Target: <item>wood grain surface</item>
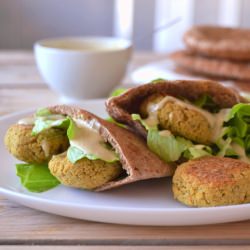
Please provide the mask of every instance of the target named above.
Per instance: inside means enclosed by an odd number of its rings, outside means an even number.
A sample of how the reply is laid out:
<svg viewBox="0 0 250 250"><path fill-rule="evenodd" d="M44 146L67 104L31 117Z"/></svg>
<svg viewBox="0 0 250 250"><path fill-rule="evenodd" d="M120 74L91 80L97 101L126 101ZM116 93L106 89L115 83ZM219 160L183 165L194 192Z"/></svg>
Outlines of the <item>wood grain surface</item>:
<svg viewBox="0 0 250 250"><path fill-rule="evenodd" d="M10 201L0 196L0 249L12 250L37 249L55 250L60 249L87 249L91 250L102 249L122 249L126 250L135 249L169 249L167 250L184 249L249 249L250 241L250 221L224 224L212 225L181 227L159 227L129 226L99 223L72 219L45 213L25 207ZM41 107L59 102L59 97L49 89L39 75L36 69L33 54L28 51L2 51L0 54L0 115L31 108ZM129 70L131 70L145 63L166 58L166 55L158 55L146 53L141 53L134 56ZM236 87L246 90L250 90L248 83L237 83ZM129 83L129 76L123 81Z"/></svg>
<svg viewBox="0 0 250 250"><path fill-rule="evenodd" d="M135 246L122 246L118 245L114 246L109 246L111 245L107 246L0 246L0 250L118 250L116 249L125 250L135 250L133 249L140 250L196 250L200 249L209 250L247 250L250 248L247 246L154 246L156 245L150 246Z"/></svg>

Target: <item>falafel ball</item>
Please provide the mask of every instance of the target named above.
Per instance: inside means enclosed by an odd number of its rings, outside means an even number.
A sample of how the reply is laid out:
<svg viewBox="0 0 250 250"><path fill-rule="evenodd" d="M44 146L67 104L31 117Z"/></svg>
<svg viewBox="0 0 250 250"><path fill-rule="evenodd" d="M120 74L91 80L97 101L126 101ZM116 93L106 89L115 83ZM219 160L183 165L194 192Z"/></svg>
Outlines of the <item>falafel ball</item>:
<svg viewBox="0 0 250 250"><path fill-rule="evenodd" d="M159 122L160 128L170 130L173 134L177 135L182 136L187 139L189 139L195 142L205 144L210 144L212 137L212 130L210 125L206 117L199 112L194 109L188 108L187 106L178 104L173 101L169 100L159 107L157 115ZM149 106L159 103L159 102L165 97L159 94L155 94L150 96L141 104L140 111L143 117L147 117L149 114Z"/></svg>
<svg viewBox="0 0 250 250"><path fill-rule="evenodd" d="M179 166L174 174L172 187L175 199L189 206L202 207L229 205L246 203L250 202L250 165L242 161L236 159L219 157L202 157L202 158L189 161Z"/></svg>
<svg viewBox="0 0 250 250"><path fill-rule="evenodd" d="M102 160L91 160L84 158L79 160L74 164L69 161L65 152L59 155L53 156L49 163L49 168L52 175L54 176L64 185L76 188L80 188L85 189L92 190L103 185L104 184L119 177L124 171L121 166L120 162L108 163Z"/></svg>
<svg viewBox="0 0 250 250"><path fill-rule="evenodd" d="M10 153L20 160L29 163L46 163L50 160L53 155L61 153L65 151L69 146L69 142L66 134L66 130L58 128L51 128L47 129L36 135L32 135L32 125L28 125L14 124L7 130L4 141L6 146Z"/></svg>
<svg viewBox="0 0 250 250"><path fill-rule="evenodd" d="M169 129L173 134L178 135L191 140L198 143L204 144L208 144L211 142L212 134L212 130L210 125L207 119L199 112L193 109L177 104L173 102L169 101L162 105L158 112L158 117L160 125L163 129Z"/></svg>

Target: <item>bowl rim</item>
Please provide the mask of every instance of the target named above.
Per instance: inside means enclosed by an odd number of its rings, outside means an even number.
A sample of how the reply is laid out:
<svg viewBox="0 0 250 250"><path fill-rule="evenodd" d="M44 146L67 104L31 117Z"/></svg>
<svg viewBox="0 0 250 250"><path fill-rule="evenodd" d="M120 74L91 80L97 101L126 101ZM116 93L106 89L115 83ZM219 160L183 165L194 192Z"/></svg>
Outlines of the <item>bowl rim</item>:
<svg viewBox="0 0 250 250"><path fill-rule="evenodd" d="M74 54L81 54L85 55L90 54L104 54L109 53L120 52L132 49L132 41L128 39L121 38L113 36L65 36L63 37L58 37L42 39L35 42L33 46L35 52L38 50L42 50L47 52L50 53L55 53ZM77 41L82 40L86 42L94 41L98 43L99 42L108 41L116 43L120 43L122 45L112 48L114 49L93 50L80 50L82 49L61 48L59 47L46 45L46 43L50 43L64 41L71 41L73 40Z"/></svg>

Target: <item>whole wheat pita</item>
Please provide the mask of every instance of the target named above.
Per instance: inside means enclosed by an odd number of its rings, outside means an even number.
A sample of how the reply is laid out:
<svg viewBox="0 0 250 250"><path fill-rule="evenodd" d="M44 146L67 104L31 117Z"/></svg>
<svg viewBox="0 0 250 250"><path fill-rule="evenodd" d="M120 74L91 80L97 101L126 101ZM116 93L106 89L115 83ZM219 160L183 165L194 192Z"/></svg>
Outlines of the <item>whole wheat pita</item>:
<svg viewBox="0 0 250 250"><path fill-rule="evenodd" d="M220 59L240 60L250 60L250 30L245 29L224 27L214 26L194 26L185 33L183 39L185 44L189 50L197 54L199 54Z"/></svg>
<svg viewBox="0 0 250 250"><path fill-rule="evenodd" d="M167 164L161 160L153 153L148 149L145 142L140 138L131 132L124 128L120 127L115 124L109 122L89 112L79 108L75 107L71 107L64 105L57 105L59 106L50 107L48 108L51 113L56 114L60 114L68 116L77 119L82 119L88 121L94 121L99 123L99 132L103 139L111 145L119 156L123 168L126 172L127 176L122 179L112 181L107 183L102 186L97 188L96 191L101 191L109 189L133 182L146 179L163 177L173 175L174 171L174 166Z"/></svg>

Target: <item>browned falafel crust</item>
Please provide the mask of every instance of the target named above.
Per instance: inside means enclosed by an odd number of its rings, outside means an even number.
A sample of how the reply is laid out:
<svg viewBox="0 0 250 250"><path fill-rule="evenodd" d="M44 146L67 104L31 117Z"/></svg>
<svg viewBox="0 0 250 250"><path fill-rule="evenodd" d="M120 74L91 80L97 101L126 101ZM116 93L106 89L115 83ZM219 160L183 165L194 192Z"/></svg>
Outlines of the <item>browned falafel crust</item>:
<svg viewBox="0 0 250 250"><path fill-rule="evenodd" d="M63 152L67 150L69 143L66 133L66 131L58 128L52 128L45 130L40 133L36 135L32 135L32 125L28 125L14 124L7 130L4 141L6 146L10 153L20 160L29 163L46 163L50 160L52 156Z"/></svg>
<svg viewBox="0 0 250 250"><path fill-rule="evenodd" d="M219 157L204 157L186 162L178 166L173 178L173 191L175 199L189 206L202 207L227 205L240 204L250 202L250 165L242 161L236 159Z"/></svg>
<svg viewBox="0 0 250 250"><path fill-rule="evenodd" d="M108 163L102 160L90 160L86 158L81 159L74 164L69 161L65 152L64 154L57 155L52 158L49 163L49 168L52 175L54 176L64 185L76 188L80 188L85 189L92 190L103 185L108 182L115 179L120 176L123 171L120 162Z"/></svg>
<svg viewBox="0 0 250 250"><path fill-rule="evenodd" d="M189 50L197 54L199 54L220 59L241 60L250 60L250 30L248 29L231 28L227 27L211 26L194 26L185 33L183 37L184 42Z"/></svg>
<svg viewBox="0 0 250 250"><path fill-rule="evenodd" d="M201 114L201 113L197 111L181 105L176 104L170 101L165 103L158 111L158 117L161 129L165 129L170 130L172 134L182 136L187 139L191 140L198 143L206 144L210 144L212 139L212 129L206 117Z"/></svg>

